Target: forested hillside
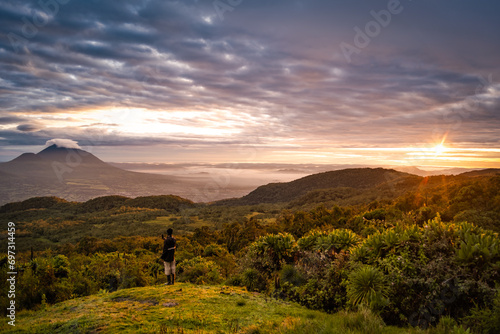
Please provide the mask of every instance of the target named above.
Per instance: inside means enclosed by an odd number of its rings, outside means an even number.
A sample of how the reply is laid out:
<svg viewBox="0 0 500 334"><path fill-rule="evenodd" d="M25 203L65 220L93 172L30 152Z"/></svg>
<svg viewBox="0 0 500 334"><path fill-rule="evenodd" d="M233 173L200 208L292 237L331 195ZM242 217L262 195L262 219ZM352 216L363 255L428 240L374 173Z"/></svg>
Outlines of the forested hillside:
<svg viewBox="0 0 500 334"><path fill-rule="evenodd" d="M500 245L497 238L500 227L500 176L491 174L467 176L422 178L397 174L392 187L374 171L374 177L366 181L347 182L336 188L314 188L326 184L318 181L311 190L287 202L246 205L197 204L175 196L159 196L132 198L117 196L100 197L86 202L70 202L54 197L34 198L21 202L7 204L0 208L2 231L1 247L6 250L6 222L15 222L18 272L18 306L29 310L72 298L108 291L160 284L166 281L159 258L162 245L161 234L172 226L177 242L178 281L199 284L224 284L240 286L283 300L294 301L310 308L331 312L366 307L387 324L401 326L462 326L474 333L497 333L500 325L491 319L500 319L500 296L498 290L500 266ZM2 287L1 304L7 303L6 287ZM0 266L6 266L9 258L2 256Z"/></svg>
<svg viewBox="0 0 500 334"><path fill-rule="evenodd" d="M312 191L331 189L357 190L359 194L365 191L372 190L377 187L386 188L399 192L408 190L413 186L418 185L422 178L415 175L399 172L391 169L375 168L354 168L327 172L315 174L293 181L285 183L273 183L259 187L249 194L239 199L231 201L221 201L225 204L248 205L263 203L282 203L296 200Z"/></svg>

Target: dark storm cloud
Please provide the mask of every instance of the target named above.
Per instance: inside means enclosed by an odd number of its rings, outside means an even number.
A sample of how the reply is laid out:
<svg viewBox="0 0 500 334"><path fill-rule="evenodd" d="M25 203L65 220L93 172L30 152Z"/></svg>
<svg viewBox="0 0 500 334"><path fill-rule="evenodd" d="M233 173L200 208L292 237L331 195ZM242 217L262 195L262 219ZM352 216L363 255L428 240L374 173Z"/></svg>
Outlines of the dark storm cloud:
<svg viewBox="0 0 500 334"><path fill-rule="evenodd" d="M247 128L242 135L264 138L297 136L309 141L330 139L335 145L349 139L356 144L369 142L384 145L405 141L412 143L428 132L459 130L468 142L476 131L500 126L498 88L492 93L476 94L483 77L493 74L492 88L499 75L500 44L497 36L500 26L497 16L500 4L489 1L401 1L402 13L391 16L391 22L347 63L339 47L342 42L354 45L355 27L363 29L373 18L369 11L378 12L387 8L389 1L244 1L220 18L211 1L168 1L162 0L90 1L76 0L56 2L57 6L42 8L39 1L9 1L0 2L0 56L0 99L6 119L34 112L57 113L107 107L129 107L156 110L205 110L220 109L241 110L257 117L267 116L265 123ZM42 130L19 121L17 131L4 129L0 135L4 143L21 145L61 137L65 130ZM130 140L117 132L101 142L110 145L149 144L148 138ZM483 100L465 115L456 111L464 101L476 97ZM171 139L155 138L152 143L172 143ZM450 113L458 115L460 125L450 117ZM203 142L203 138L193 138L194 142ZM205 121L199 120L195 123L202 126Z"/></svg>

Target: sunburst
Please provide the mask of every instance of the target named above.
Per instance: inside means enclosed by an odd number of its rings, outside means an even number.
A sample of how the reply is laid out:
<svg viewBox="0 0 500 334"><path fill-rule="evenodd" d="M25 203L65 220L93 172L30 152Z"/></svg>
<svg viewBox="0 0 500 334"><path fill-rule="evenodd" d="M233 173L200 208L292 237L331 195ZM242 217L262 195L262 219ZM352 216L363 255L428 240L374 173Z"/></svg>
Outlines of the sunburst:
<svg viewBox="0 0 500 334"><path fill-rule="evenodd" d="M438 144L432 149L436 156L440 156L444 154L446 152L447 148L444 144L446 139L447 135L445 135L440 143Z"/></svg>
<svg viewBox="0 0 500 334"><path fill-rule="evenodd" d="M443 155L447 149L443 144L439 144L437 145L433 148L434 154L438 156L439 155Z"/></svg>

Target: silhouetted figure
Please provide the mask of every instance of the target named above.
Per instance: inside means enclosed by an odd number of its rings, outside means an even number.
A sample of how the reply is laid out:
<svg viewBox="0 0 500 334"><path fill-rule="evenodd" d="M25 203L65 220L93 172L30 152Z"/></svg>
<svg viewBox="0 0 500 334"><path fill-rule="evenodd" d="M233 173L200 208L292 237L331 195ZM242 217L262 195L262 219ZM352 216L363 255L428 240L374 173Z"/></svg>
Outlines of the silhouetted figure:
<svg viewBox="0 0 500 334"><path fill-rule="evenodd" d="M170 227L167 231L167 235L166 239L162 234L162 238L164 241L163 252L161 258L164 261L165 275L167 275L167 285L173 285L175 282L175 260L176 240L172 237L173 231Z"/></svg>

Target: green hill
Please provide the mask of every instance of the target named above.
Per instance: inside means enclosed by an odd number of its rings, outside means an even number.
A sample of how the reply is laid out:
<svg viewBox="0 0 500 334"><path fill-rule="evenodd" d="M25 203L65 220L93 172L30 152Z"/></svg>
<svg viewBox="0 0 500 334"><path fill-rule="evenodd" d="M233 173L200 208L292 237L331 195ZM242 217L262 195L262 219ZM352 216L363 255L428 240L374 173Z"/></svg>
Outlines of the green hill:
<svg viewBox="0 0 500 334"><path fill-rule="evenodd" d="M132 198L114 195L115 196L106 196L94 198L82 203L74 202L69 202L61 198L55 197L35 197L19 202L8 203L0 207L0 213L13 213L21 211L25 211L35 209L55 209L71 211L75 213L87 213L103 211L115 209L122 207L144 208L155 209L163 209L172 212L178 212L181 208L192 207L195 205L192 201L173 195L165 195L147 196Z"/></svg>
<svg viewBox="0 0 500 334"><path fill-rule="evenodd" d="M158 236L166 231L167 227L174 227L178 233L192 230L199 225L210 225L209 223L201 222L196 218L196 206L192 201L171 195L160 195L132 198L121 196L107 196L95 198L84 202L70 202L57 197L36 197L20 202L9 203L0 207L0 226L5 232L7 223L11 221L16 223L18 243L16 247L18 251L26 251L32 248L36 251L68 243L76 244L87 236L101 239L123 236ZM7 250L7 238L0 238L0 246Z"/></svg>
<svg viewBox="0 0 500 334"><path fill-rule="evenodd" d="M173 286L158 285L153 287L126 289L111 293L106 293L70 300L51 306L46 306L37 311L21 311L16 314L15 327L8 325L7 320L1 322L0 329L1 333L101 333L287 333L399 333L404 331L400 328L387 327L380 323L376 317L369 313L340 313L333 315L307 309L298 305L267 298L260 294L248 292L241 288L218 286L206 286L181 283ZM418 332L406 328L405 333Z"/></svg>
<svg viewBox="0 0 500 334"><path fill-rule="evenodd" d="M418 176L389 169L379 168L353 168L320 173L307 176L290 182L282 183L272 183L259 187L247 195L239 199L225 201L221 201L220 204L238 205L253 205L261 203L283 203L297 200L312 191L341 188L342 189L353 189L357 195L363 191L368 191L374 188L384 186L393 190L397 190L403 187L407 190L413 188L419 184L423 178ZM398 190L393 197L401 194Z"/></svg>

